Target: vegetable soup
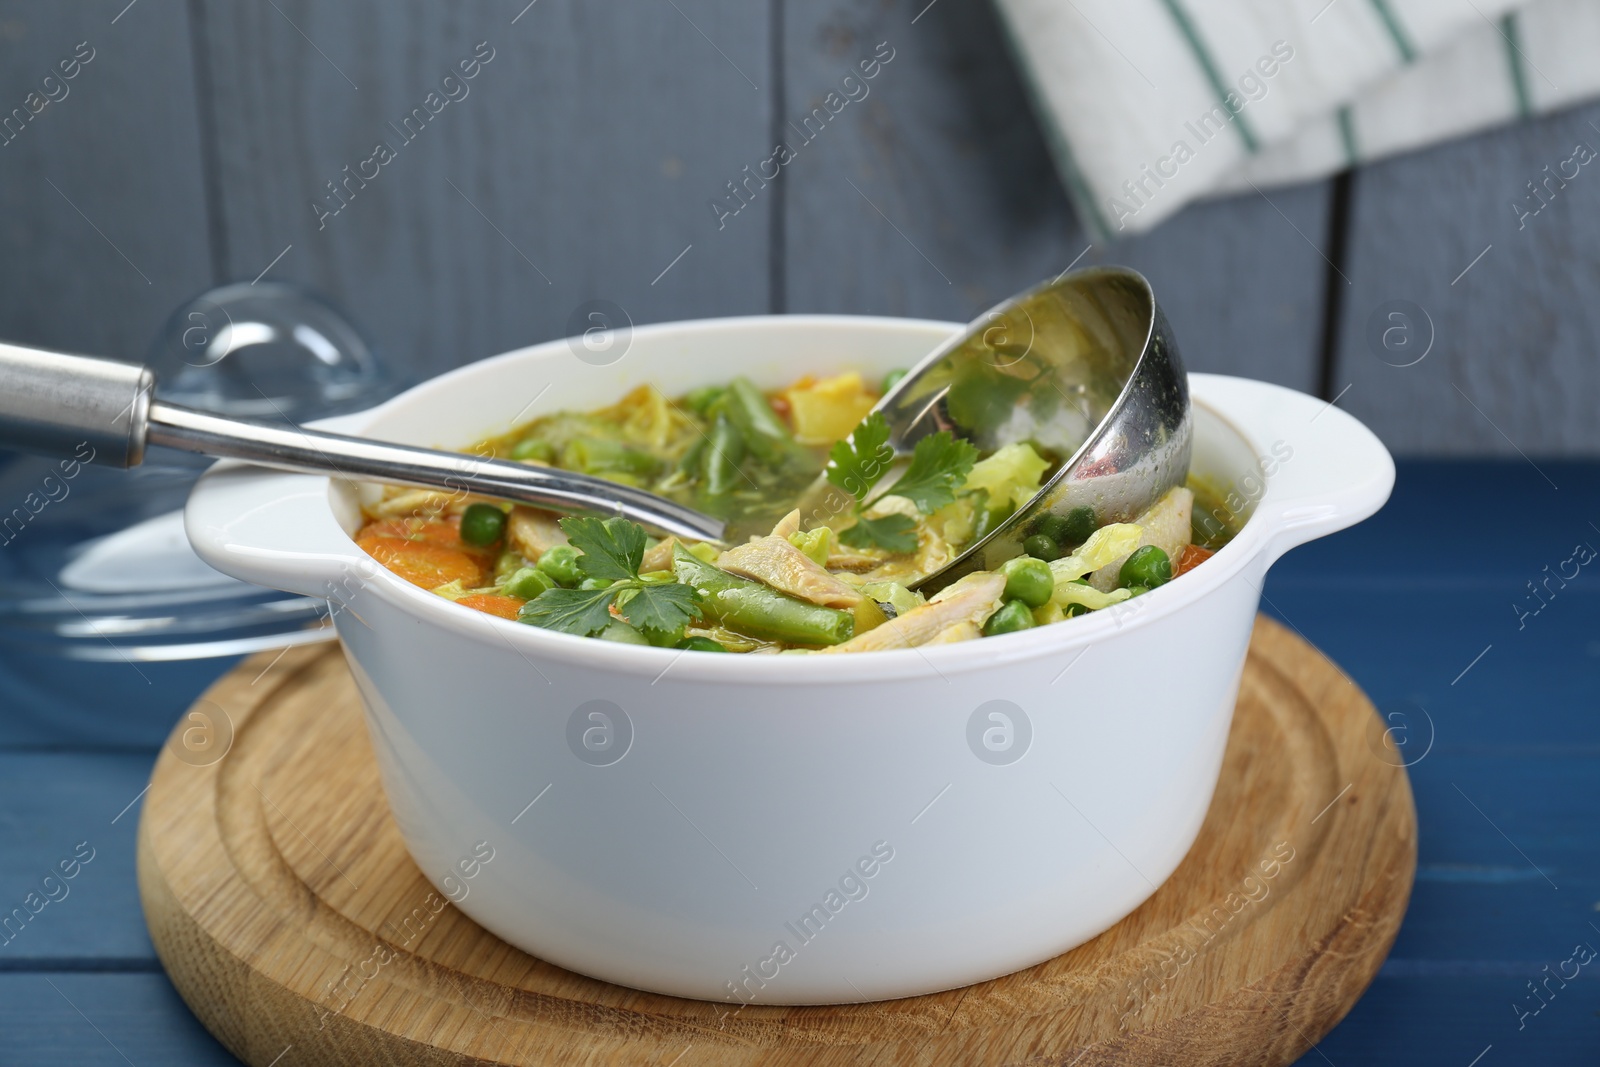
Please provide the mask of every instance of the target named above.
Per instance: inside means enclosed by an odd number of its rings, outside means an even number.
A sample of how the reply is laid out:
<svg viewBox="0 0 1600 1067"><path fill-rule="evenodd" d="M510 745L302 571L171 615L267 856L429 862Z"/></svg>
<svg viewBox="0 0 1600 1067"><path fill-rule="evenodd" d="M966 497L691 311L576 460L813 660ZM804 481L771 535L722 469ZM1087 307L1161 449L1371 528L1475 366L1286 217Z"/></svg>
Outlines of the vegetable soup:
<svg viewBox="0 0 1600 1067"><path fill-rule="evenodd" d="M986 455L944 431L921 438L908 458L894 455L886 421L871 409L902 372L870 384L857 373L805 379L765 392L744 378L672 399L641 385L607 409L546 415L469 450L479 454L586 473L657 493L727 520L731 547L651 536L625 518L565 517L536 508L440 491L392 488L367 508L357 544L393 573L462 607L561 632L619 642L708 652L827 653L898 649L986 638L1055 623L1122 604L1197 567L1234 534L1238 521L1199 484L1176 488L1131 522L1100 523L1089 507L1036 519L1019 555L994 570L968 574L929 598L912 589L1027 503L1066 459L1030 442L1009 444Z"/></svg>

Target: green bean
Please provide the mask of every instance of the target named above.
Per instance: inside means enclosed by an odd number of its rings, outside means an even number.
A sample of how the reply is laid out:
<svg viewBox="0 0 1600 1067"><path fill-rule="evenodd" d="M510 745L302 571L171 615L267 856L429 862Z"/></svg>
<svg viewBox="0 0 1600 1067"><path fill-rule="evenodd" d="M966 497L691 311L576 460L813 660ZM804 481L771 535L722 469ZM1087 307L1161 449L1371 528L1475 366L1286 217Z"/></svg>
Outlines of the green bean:
<svg viewBox="0 0 1600 1067"><path fill-rule="evenodd" d="M544 552L537 562L536 567L563 587L574 587L581 581L583 576L577 564L578 552L567 545L556 545Z"/></svg>
<svg viewBox="0 0 1600 1067"><path fill-rule="evenodd" d="M759 583L736 577L700 561L679 546L675 546L674 569L680 581L700 591L704 599L703 612L705 616L733 630L756 637L802 645L822 646L840 644L854 635L854 617L850 612L814 605L779 592Z"/></svg>
<svg viewBox="0 0 1600 1067"><path fill-rule="evenodd" d="M605 438L581 437L568 442L562 452L562 466L588 473L616 473L648 475L656 470L657 460L647 452Z"/></svg>
<svg viewBox="0 0 1600 1067"><path fill-rule="evenodd" d="M1022 600L1009 600L987 620L983 628L984 636L993 636L1032 628L1035 624L1030 608Z"/></svg>
<svg viewBox="0 0 1600 1067"><path fill-rule="evenodd" d="M1042 606L1051 599L1054 589L1054 577L1047 563L1030 556L1022 556L1006 561L999 570L1007 578L1003 596L1009 600L1019 600L1032 608Z"/></svg>
<svg viewBox="0 0 1600 1067"><path fill-rule="evenodd" d="M716 417L703 458L703 483L707 492L713 495L725 494L734 488L743 477L739 465L746 455L746 438L736 424L724 412Z"/></svg>
<svg viewBox="0 0 1600 1067"><path fill-rule="evenodd" d="M782 468L807 459L803 451L794 440L788 428L773 410L765 395L748 379L742 377L733 379L718 404L720 411L728 416L743 435L750 452L765 465Z"/></svg>
<svg viewBox="0 0 1600 1067"><path fill-rule="evenodd" d="M482 502L469 505L462 514L460 525L460 538L466 543L482 547L497 543L503 536L506 523L506 513L498 506Z"/></svg>
<svg viewBox="0 0 1600 1067"><path fill-rule="evenodd" d="M990 507L988 503L988 494L986 490L978 490L976 494L981 494L982 499L975 501L975 512L973 532L971 538L971 543L976 543L998 527L1015 512L1015 505L1006 500L996 507Z"/></svg>
<svg viewBox="0 0 1600 1067"><path fill-rule="evenodd" d="M700 477L704 460L704 456L709 445L707 437L701 437L693 443L680 460L677 469L690 477L691 480Z"/></svg>
<svg viewBox="0 0 1600 1067"><path fill-rule="evenodd" d="M1171 580L1172 574L1170 559L1165 551L1154 545L1146 545L1137 549L1127 557L1119 572L1119 583L1125 587L1141 586L1152 588Z"/></svg>
<svg viewBox="0 0 1600 1067"><path fill-rule="evenodd" d="M511 458L517 460L528 460L533 459L548 463L554 459L554 448L551 443L540 438L531 438L522 439L512 448Z"/></svg>
<svg viewBox="0 0 1600 1067"><path fill-rule="evenodd" d="M707 386L690 391L684 398L690 409L703 416L707 414L712 405L724 395L726 388L719 386Z"/></svg>

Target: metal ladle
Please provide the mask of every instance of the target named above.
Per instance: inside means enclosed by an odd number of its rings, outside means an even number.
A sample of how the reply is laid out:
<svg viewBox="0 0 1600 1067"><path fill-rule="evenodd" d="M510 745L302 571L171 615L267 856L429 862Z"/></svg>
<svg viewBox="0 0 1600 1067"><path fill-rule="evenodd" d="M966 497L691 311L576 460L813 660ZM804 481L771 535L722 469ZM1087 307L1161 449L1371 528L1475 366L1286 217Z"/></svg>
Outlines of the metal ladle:
<svg viewBox="0 0 1600 1067"><path fill-rule="evenodd" d="M1169 329L1146 279L1126 268L1096 268L1058 277L994 308L920 362L875 405L887 417L896 453L908 453L924 435L945 429L987 451L1026 440L1066 459L1044 487L997 528L917 586L930 593L972 570L991 569L1022 552L1022 543L1044 515L1089 506L1099 523L1130 519L1187 479L1193 430L1186 377ZM642 490L567 471L281 425L226 418L153 399L154 374L135 364L0 344L0 445L68 458L87 445L97 461L128 468L142 462L146 442L285 470L470 492L553 508L619 514L666 533L698 540L721 541L725 522ZM853 502L823 481L802 507L807 517L841 515Z"/></svg>
<svg viewBox="0 0 1600 1067"><path fill-rule="evenodd" d="M1192 449L1193 427L1186 374L1169 327L1147 279L1129 268L1103 267L1063 275L1001 303L920 362L875 407L886 415L896 453L908 453L922 436L945 429L986 453L1010 443L1029 441L1064 460L1044 486L993 531L913 587L931 593L975 570L990 570L1023 553L1022 543L1049 513L1065 518L1077 507L1091 508L1097 525L1134 518L1187 479ZM851 503L835 490L822 507L841 509Z"/></svg>
<svg viewBox="0 0 1600 1067"><path fill-rule="evenodd" d="M127 468L141 463L147 443L291 471L476 493L555 509L619 514L669 534L699 540L721 540L725 522L656 495L605 480L563 470L275 424L227 418L153 399L155 375L142 365L0 344L0 445L55 456L84 458L80 449L89 447L96 462Z"/></svg>

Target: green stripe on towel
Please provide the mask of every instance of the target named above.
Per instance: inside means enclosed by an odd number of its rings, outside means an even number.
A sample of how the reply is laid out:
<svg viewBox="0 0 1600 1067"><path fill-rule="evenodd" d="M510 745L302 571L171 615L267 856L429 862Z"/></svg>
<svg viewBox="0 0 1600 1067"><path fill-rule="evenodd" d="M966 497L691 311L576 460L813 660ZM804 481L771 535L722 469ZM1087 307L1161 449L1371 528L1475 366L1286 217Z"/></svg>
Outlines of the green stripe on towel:
<svg viewBox="0 0 1600 1067"><path fill-rule="evenodd" d="M1533 113L1524 59L1520 45L1520 32L1515 12L1502 16L1500 28L1506 46L1505 51L1517 112L1520 117L1527 118Z"/></svg>
<svg viewBox="0 0 1600 1067"><path fill-rule="evenodd" d="M1417 52L1408 35L1390 6L1387 0L1370 0L1371 6L1385 26L1395 45L1398 52L1405 63L1410 64L1415 60Z"/></svg>
<svg viewBox="0 0 1600 1067"><path fill-rule="evenodd" d="M1347 166L1352 168L1359 164L1359 153L1355 133L1352 109L1348 106L1340 108L1337 113L1337 118L1340 135L1346 158Z"/></svg>
<svg viewBox="0 0 1600 1067"><path fill-rule="evenodd" d="M1177 0L1163 0L1164 5L1174 22L1185 39L1222 105L1233 117L1234 123L1248 151L1254 153L1258 150L1259 142L1241 112L1227 106L1228 96L1234 95L1222 77L1209 51L1199 35L1196 28Z"/></svg>

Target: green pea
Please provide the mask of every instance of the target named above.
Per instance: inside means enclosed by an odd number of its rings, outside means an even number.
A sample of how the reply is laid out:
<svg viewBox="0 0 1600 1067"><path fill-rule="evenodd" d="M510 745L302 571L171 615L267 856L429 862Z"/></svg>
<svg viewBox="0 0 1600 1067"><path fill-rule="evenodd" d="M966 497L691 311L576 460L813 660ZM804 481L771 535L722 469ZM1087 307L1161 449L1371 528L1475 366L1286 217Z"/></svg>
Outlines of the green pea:
<svg viewBox="0 0 1600 1067"><path fill-rule="evenodd" d="M567 545L557 545L544 552L536 563L537 568L563 587L574 587L581 581L583 576L577 565L578 552Z"/></svg>
<svg viewBox="0 0 1600 1067"><path fill-rule="evenodd" d="M679 643L684 637L684 628L679 626L676 630L664 632L650 631L642 631L651 645L666 648L675 648L680 647Z"/></svg>
<svg viewBox="0 0 1600 1067"><path fill-rule="evenodd" d="M1025 539L1022 546L1025 553L1037 559L1049 562L1062 557L1062 551L1057 541L1049 535L1040 533L1032 535Z"/></svg>
<svg viewBox="0 0 1600 1067"><path fill-rule="evenodd" d="M1063 614L1065 618L1070 618L1089 613L1089 608L1080 603L1069 603L1063 610Z"/></svg>
<svg viewBox="0 0 1600 1067"><path fill-rule="evenodd" d="M1172 576L1171 564L1168 555L1160 548L1153 545L1146 545L1135 550L1124 562L1119 572L1119 583L1125 587L1141 586L1152 588L1166 583Z"/></svg>
<svg viewBox="0 0 1600 1067"><path fill-rule="evenodd" d="M1032 628L1035 624L1030 608L1022 600L1009 600L987 620L982 631L986 637L1007 633L1016 632Z"/></svg>
<svg viewBox="0 0 1600 1067"><path fill-rule="evenodd" d="M1029 555L1010 559L999 570L1007 578L1003 596L1009 600L1018 600L1032 607L1040 607L1049 601L1054 591L1054 578L1048 564Z"/></svg>
<svg viewBox="0 0 1600 1067"><path fill-rule="evenodd" d="M556 587L555 581L547 574L533 567L522 567L512 574L503 586L503 591L508 595L528 600L534 599L543 592Z"/></svg>
<svg viewBox="0 0 1600 1067"><path fill-rule="evenodd" d="M691 391L685 396L684 401L690 409L703 416L707 414L711 406L724 395L726 389L721 386L706 386Z"/></svg>
<svg viewBox="0 0 1600 1067"><path fill-rule="evenodd" d="M892 390L905 377L908 372L906 369L901 368L889 371L882 380L881 393L886 394Z"/></svg>
<svg viewBox="0 0 1600 1067"><path fill-rule="evenodd" d="M1065 516L1052 513L1048 513L1038 518L1034 524L1034 531L1049 536L1060 545L1079 545L1086 541L1097 529L1097 522L1094 510L1086 505L1072 508Z"/></svg>
<svg viewBox="0 0 1600 1067"><path fill-rule="evenodd" d="M1064 543L1080 544L1088 540L1096 531L1098 527L1097 517L1093 509L1087 506L1079 506L1071 510L1065 518L1067 528L1064 537Z"/></svg>
<svg viewBox="0 0 1600 1067"><path fill-rule="evenodd" d="M599 639L621 643L648 646L650 643L643 633L631 626L618 620L613 619L599 635Z"/></svg>
<svg viewBox="0 0 1600 1067"><path fill-rule="evenodd" d="M503 536L506 523L506 513L496 505L485 503L473 503L463 513L460 524L460 536L463 541L478 546L486 546L497 543Z"/></svg>
<svg viewBox="0 0 1600 1067"><path fill-rule="evenodd" d="M1033 533L1049 537L1060 544L1065 542L1069 524L1064 517L1051 513L1047 513L1038 517L1032 524Z"/></svg>
<svg viewBox="0 0 1600 1067"><path fill-rule="evenodd" d="M602 590L610 588L615 582L609 579L585 578L577 586L578 590L591 591Z"/></svg>
<svg viewBox="0 0 1600 1067"><path fill-rule="evenodd" d="M530 437L519 441L513 448L511 452L511 458L518 460L537 460L548 463L553 460L555 452L554 446L548 441L535 437Z"/></svg>
<svg viewBox="0 0 1600 1067"><path fill-rule="evenodd" d="M707 652L727 652L726 648L715 640L701 636L693 636L678 641L675 647L684 650Z"/></svg>

